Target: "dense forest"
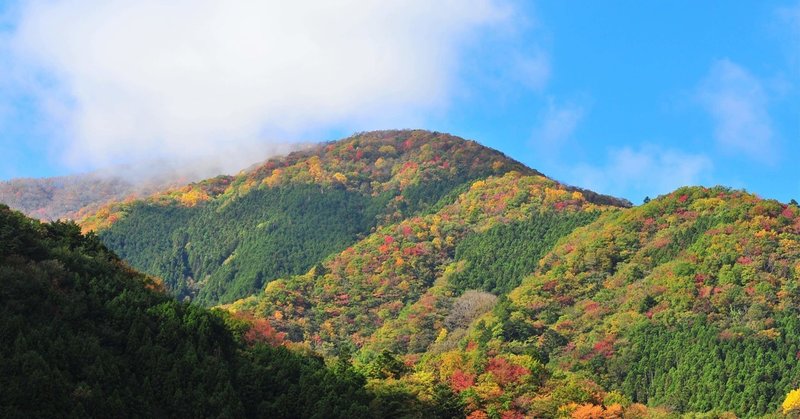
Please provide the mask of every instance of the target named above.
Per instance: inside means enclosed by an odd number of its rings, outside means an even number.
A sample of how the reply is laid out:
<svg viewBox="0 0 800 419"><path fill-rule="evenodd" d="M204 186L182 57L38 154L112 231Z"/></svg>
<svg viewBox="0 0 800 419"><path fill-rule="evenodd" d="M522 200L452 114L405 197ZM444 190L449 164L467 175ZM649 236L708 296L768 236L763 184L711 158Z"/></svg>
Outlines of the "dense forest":
<svg viewBox="0 0 800 419"><path fill-rule="evenodd" d="M370 132L274 158L241 173L167 189L145 199L113 202L86 215L79 223L41 224L3 207L0 228L1 333L6 342L0 362L2 416L14 417L68 412L73 416L102 416L109 411L171 416L294 417L649 418L797 417L800 404L800 208L729 188L684 187L634 207L629 202L560 183L489 148L449 135L416 130ZM53 403L40 403L52 393Z"/></svg>
<svg viewBox="0 0 800 419"><path fill-rule="evenodd" d="M0 205L0 334L5 342L0 351L0 416L8 418L47 417L141 417L361 417L369 415L369 404L373 396L364 389L364 379L348 367L328 368L320 358L301 354L276 345L279 335L255 321L178 302L164 293L157 279L135 272L105 248L95 235L82 236L76 224L59 222L44 225Z"/></svg>

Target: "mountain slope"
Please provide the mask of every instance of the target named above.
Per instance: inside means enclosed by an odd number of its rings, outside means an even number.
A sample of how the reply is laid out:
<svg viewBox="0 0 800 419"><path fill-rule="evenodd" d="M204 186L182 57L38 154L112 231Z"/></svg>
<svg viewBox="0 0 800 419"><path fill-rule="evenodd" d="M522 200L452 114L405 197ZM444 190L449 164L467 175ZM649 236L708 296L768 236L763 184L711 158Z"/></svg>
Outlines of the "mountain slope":
<svg viewBox="0 0 800 419"><path fill-rule="evenodd" d="M666 407L677 412L727 410L747 417L776 411L787 392L800 383L797 355L800 332L797 274L800 267L800 209L725 188L696 188L683 188L640 207L602 214L599 219L563 238L541 262L539 268L487 314L472 323L460 349L446 348L445 352L430 353L417 370L434 372L463 391L477 391L470 396L481 409L492 409L509 399L529 398L515 406L517 411L536 416L551 414L555 410L592 406L600 411L622 401ZM521 381L498 382L491 366L494 361L517 367L524 378L538 370L542 375L534 387L514 386ZM495 393L478 387L480 382L491 377L498 386ZM570 387L569 394L558 391Z"/></svg>
<svg viewBox="0 0 800 419"><path fill-rule="evenodd" d="M318 265L307 274L278 280L267 285L264 294L235 304L232 309L252 311L269 318L275 326L289 334L288 338L309 343L316 349L328 354L342 346L364 344L376 329L397 318L405 307L413 305L437 282L453 259L457 243L469 235L489 230L497 226L534 220L545 220L556 226L556 220L564 221L561 234L566 234L577 225L591 221L600 211L609 210L616 207L594 204L580 193L539 175L526 175L510 171L503 176L476 181L453 201L430 214L407 218L399 223L382 227L348 249ZM391 345L393 350L404 352L420 352L433 342L435 329L421 327L417 333L404 335L405 339L417 339L413 342L401 338ZM504 287L513 287L519 278L510 277ZM555 242L544 240L544 250Z"/></svg>
<svg viewBox="0 0 800 419"><path fill-rule="evenodd" d="M364 390L364 380L347 368L328 369L319 358L300 355L282 347L267 346L281 339L262 323L251 322L175 301L163 293L159 281L131 270L92 236L82 236L76 224L64 223L40 224L0 205L0 334L4 343L0 348L0 414L3 418L48 417L363 417L369 415L369 403L376 399Z"/></svg>
<svg viewBox="0 0 800 419"><path fill-rule="evenodd" d="M419 131L381 131L356 135L341 141L321 145L270 160L258 167L234 177L220 177L159 194L147 200L109 206L83 221L84 227L101 226L99 234L104 243L137 268L163 278L167 287L181 297L193 297L203 304L224 303L256 293L270 280L283 276L302 273L326 256L339 252L379 225L395 222L428 209L457 188L466 186L473 180L514 170L529 174L537 173L498 152L450 135Z"/></svg>

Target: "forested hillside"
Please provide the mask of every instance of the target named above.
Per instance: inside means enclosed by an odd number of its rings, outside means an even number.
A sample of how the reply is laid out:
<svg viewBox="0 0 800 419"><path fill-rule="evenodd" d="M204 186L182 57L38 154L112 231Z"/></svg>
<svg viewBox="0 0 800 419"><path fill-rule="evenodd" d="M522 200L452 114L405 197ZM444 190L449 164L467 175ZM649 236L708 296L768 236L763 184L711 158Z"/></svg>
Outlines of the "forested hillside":
<svg viewBox="0 0 800 419"><path fill-rule="evenodd" d="M559 237L578 225L588 223L602 211L614 208L589 202L581 193L538 175L526 176L516 172L510 172L503 176L477 181L450 203L433 213L417 216L383 227L337 255L316 266L306 274L277 280L268 284L263 295L237 303L233 308L248 310L271 318L272 324L289 334L290 339L305 341L324 353L337 353L340 346L363 345L378 327L401 316L423 297L430 299L429 291L448 269L457 269L462 275L452 277L455 294L469 287L473 269L486 269L486 260L456 253L459 242L464 250L475 245L461 239L473 237L492 237L496 229L508 226L521 229L520 236L507 235L506 239L519 245L515 253L529 265L536 266L536 261ZM435 339L436 324L444 320L430 318L435 312L431 306L420 323L404 317L402 323L414 328L394 337L389 349L402 352L423 352ZM493 275L473 288L497 289L496 279L501 289L515 287L522 278L524 269L511 253L495 260ZM525 233L545 233L533 243ZM455 259L461 258L461 270L449 266ZM450 306L449 299L443 298L432 305Z"/></svg>
<svg viewBox="0 0 800 419"><path fill-rule="evenodd" d="M630 409L644 411L642 404L659 407L662 412L729 412L749 417L777 412L789 391L800 385L797 274L800 264L800 209L725 188L683 188L637 208L605 212L596 221L567 235L541 260L534 273L470 324L466 333L451 341L452 329L445 326L437 340L442 343L426 352L415 365L414 374L431 373L434 382L447 382L478 412L509 412L539 417L567 411L578 417L612 417Z"/></svg>
<svg viewBox="0 0 800 419"><path fill-rule="evenodd" d="M137 268L164 279L166 287L181 298L188 297L207 305L230 302L258 292L271 280L284 276L303 273L326 257L340 252L379 226L394 223L416 214L434 210L437 203L453 199L474 180L514 170L526 174L538 174L496 151L456 137L424 131L381 131L362 134L269 160L260 166L234 177L220 177L159 194L147 200L109 205L81 222L85 229L97 228L104 243ZM614 200L608 197L593 196L597 200Z"/></svg>
<svg viewBox="0 0 800 419"><path fill-rule="evenodd" d="M106 249L94 235L82 236L76 224L58 222L42 224L0 205L0 334L4 343L0 348L0 414L3 418L62 417L364 417L370 415L369 404L376 398L363 388L364 380L345 365L330 370L320 358L298 354L278 345L283 338L263 323L178 302L165 294L159 280L133 271Z"/></svg>

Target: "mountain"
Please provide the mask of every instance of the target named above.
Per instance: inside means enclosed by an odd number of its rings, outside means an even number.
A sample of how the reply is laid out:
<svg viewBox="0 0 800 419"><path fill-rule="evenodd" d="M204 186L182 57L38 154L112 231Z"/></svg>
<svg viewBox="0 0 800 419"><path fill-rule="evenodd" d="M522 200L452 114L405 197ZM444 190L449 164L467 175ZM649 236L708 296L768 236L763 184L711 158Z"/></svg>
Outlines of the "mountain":
<svg viewBox="0 0 800 419"><path fill-rule="evenodd" d="M305 274L276 280L267 284L263 294L237 303L231 309L252 311L269 318L272 324L288 334L291 340L304 340L323 353L351 342L359 346L386 322L401 318L406 325L409 320L398 317L421 299L429 297L430 289L449 276L455 293L470 288L480 288L501 293L514 288L528 270L535 267L539 257L561 236L578 226L592 221L602 212L617 208L589 201L583 194L540 175L524 175L518 172L509 172L504 175L476 181L466 190L434 212L410 217L400 222L382 227L337 255L327 259ZM470 238L490 235L508 225L519 229L517 239L526 245L506 252L500 245L494 247L501 255L470 253ZM422 352L435 338L436 327L419 327L414 332L398 336L388 349L404 352ZM488 272L482 256L522 266L512 266L481 283L475 283L476 272ZM514 233L504 236L509 240L515 240ZM451 266L458 259L461 269ZM449 305L443 298L439 303Z"/></svg>
<svg viewBox="0 0 800 419"><path fill-rule="evenodd" d="M50 382L66 382L63 393L83 401L85 387L122 406L155 406L174 415L312 416L328 409L331 416L516 418L793 417L800 411L800 287L800 208L728 188L684 187L634 208L629 202L560 183L487 147L446 134L415 130L369 132L273 158L243 172L161 190L144 199L111 202L82 218L83 237L73 223L39 224L13 214L10 228L0 225L1 266L14 291L3 291L3 336L15 336L0 368L0 379L27 382L20 371L58 370L60 375L30 385L35 390ZM93 378L106 375L59 356L76 354L71 338L90 342L103 369L134 377L129 387ZM190 368L198 368L197 381L217 373L216 387L194 387L190 395L174 381ZM40 355L28 370L19 369L21 353ZM72 291L61 278L94 278ZM201 414L184 406L209 393ZM38 330L37 341L17 338L26 329ZM163 348L178 348L174 360ZM153 373L159 384L140 378ZM122 260L147 274L133 272Z"/></svg>
<svg viewBox="0 0 800 419"><path fill-rule="evenodd" d="M323 144L268 161L236 176L222 176L158 194L148 199L107 206L81 222L86 229L97 228L103 242L138 269L164 279L166 286L181 298L189 298L206 305L231 302L258 292L271 280L284 276L304 273L315 264L355 243L375 229L435 209L436 205L454 199L475 180L514 171L530 175L538 173L496 151L447 134L408 130L362 133L337 142ZM596 200L614 200L594 194Z"/></svg>
<svg viewBox="0 0 800 419"><path fill-rule="evenodd" d="M435 342L420 356L405 356L415 362L413 372L400 379L411 384L422 374L428 374L434 382L448 382L476 412L503 412L544 418L559 412L572 412L573 417L615 417L629 411L646 412L644 405L661 406L661 412L730 412L751 418L777 411L788 392L800 384L798 361L800 329L797 283L800 266L800 208L725 188L682 188L639 207L604 212L594 221L563 237L516 289L493 302L476 293L460 295L447 313ZM478 315L463 329L455 321L477 311ZM410 309L409 316L426 316L432 309ZM384 334L406 330L404 321ZM376 354L363 353L367 368ZM646 414L660 414L658 408Z"/></svg>

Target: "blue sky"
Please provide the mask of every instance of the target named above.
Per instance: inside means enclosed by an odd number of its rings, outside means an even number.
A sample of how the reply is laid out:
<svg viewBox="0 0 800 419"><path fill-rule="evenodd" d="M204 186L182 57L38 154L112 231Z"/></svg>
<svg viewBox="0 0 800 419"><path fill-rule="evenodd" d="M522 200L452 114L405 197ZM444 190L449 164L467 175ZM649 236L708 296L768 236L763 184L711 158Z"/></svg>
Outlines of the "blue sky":
<svg viewBox="0 0 800 419"><path fill-rule="evenodd" d="M104 1L4 2L0 32L0 179L58 175L144 159L189 160L212 154L242 167L258 159L260 150L288 142L337 139L356 131L384 128L427 128L470 138L497 149L561 181L627 198L636 203L686 184L727 185L784 201L800 198L800 12L799 1L617 1L603 2L470 0L433 2L338 1L296 6L267 1L258 6L238 1Z"/></svg>

